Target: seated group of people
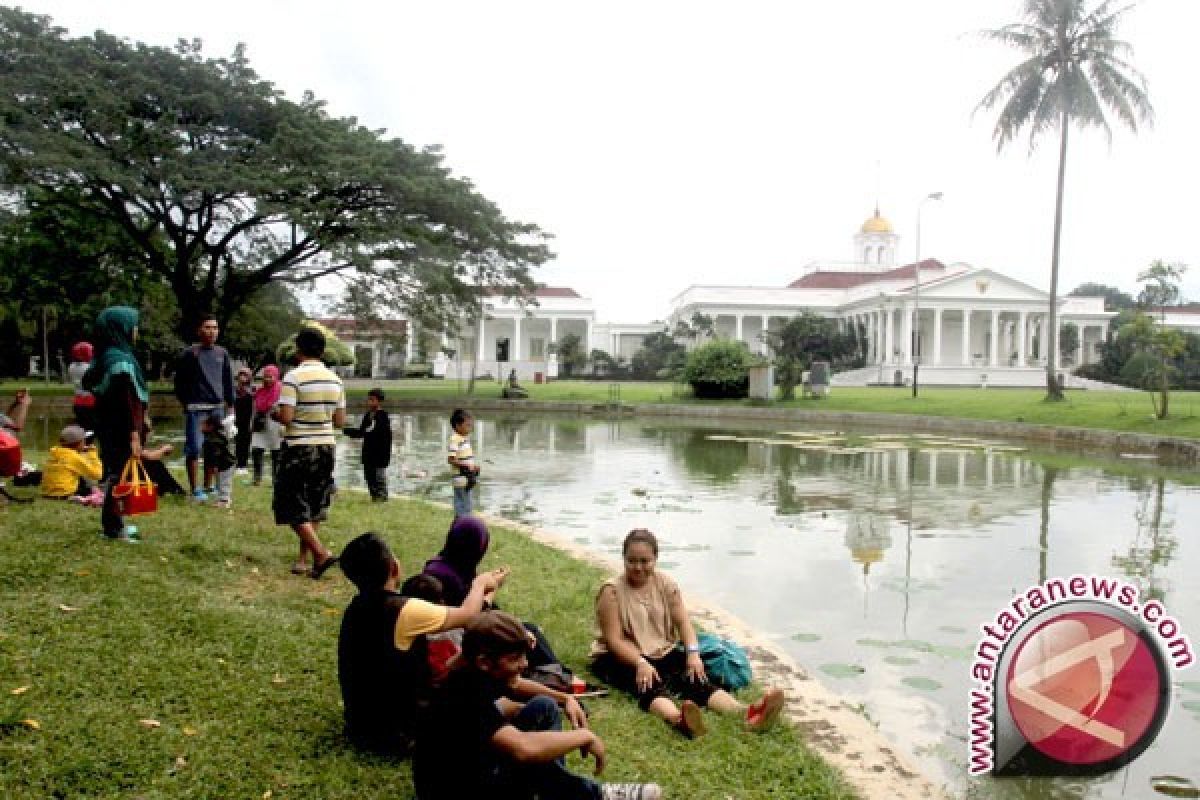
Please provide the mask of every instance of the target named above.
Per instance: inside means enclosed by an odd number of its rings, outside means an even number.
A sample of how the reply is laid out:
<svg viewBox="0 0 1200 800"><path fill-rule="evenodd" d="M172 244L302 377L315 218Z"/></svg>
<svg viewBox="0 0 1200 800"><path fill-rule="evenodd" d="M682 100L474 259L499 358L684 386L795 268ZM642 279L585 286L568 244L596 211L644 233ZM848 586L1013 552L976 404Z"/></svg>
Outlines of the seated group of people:
<svg viewBox="0 0 1200 800"><path fill-rule="evenodd" d="M357 747L390 755L413 755L414 782L419 800L472 797L658 800L662 789L654 783L601 784L565 769L563 757L574 749L595 760L596 775L605 767L605 743L588 728L586 713L573 695L528 678L531 662L551 652L538 629L494 607L493 598L510 574L506 568L476 572L489 544L488 530L480 518L468 515L455 519L442 552L426 564L422 573L401 583L403 570L381 536L368 532L349 542L338 564L359 591L344 613L339 638L338 665L347 733ZM659 544L652 533L641 528L630 533L623 544L625 571L602 586L595 602L598 631L592 650L592 671L606 682L635 694L640 705L690 738L706 732L701 708L743 715L747 729L769 727L783 707L783 693L773 688L749 708L709 683L679 588L671 578L655 571ZM438 655L450 640L457 655L444 670ZM561 730L564 714L572 729Z"/></svg>

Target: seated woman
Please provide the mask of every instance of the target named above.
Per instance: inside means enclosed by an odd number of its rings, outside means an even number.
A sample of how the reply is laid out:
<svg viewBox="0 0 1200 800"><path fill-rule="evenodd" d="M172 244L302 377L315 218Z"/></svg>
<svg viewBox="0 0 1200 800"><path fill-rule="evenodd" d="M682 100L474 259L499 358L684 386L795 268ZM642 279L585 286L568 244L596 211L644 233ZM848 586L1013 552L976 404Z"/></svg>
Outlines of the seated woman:
<svg viewBox="0 0 1200 800"><path fill-rule="evenodd" d="M690 738L701 735L706 731L701 708L706 707L718 712L743 714L747 727L756 731L767 727L777 718L785 700L781 689L768 689L760 700L747 708L730 694L709 684L698 648L697 639L677 584L667 575L655 571L658 552L657 539L649 530L637 529L628 534L623 543L624 573L603 583L596 600L598 634L592 648L593 672L605 682L636 695L642 710L651 712ZM685 698L677 707L674 697Z"/></svg>
<svg viewBox="0 0 1200 800"><path fill-rule="evenodd" d="M441 584L442 604L449 606L461 605L476 576L478 567L487 552L490 541L490 534L483 520L473 515L464 515L454 519L442 549L436 557L426 562L422 574L436 578ZM524 625L537 642L528 655L529 666L527 671L531 674L541 667L560 662L541 629L531 622L523 621ZM493 595L489 594L484 597L484 610L496 609Z"/></svg>

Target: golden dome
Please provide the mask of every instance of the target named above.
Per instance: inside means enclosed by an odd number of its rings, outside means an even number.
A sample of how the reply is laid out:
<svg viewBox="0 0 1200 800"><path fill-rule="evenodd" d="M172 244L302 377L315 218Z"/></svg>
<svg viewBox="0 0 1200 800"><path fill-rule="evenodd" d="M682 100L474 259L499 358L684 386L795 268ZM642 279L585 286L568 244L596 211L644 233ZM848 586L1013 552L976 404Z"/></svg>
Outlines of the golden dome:
<svg viewBox="0 0 1200 800"><path fill-rule="evenodd" d="M861 233L891 234L894 232L891 223L881 216L877 207L873 216L865 221L861 227Z"/></svg>

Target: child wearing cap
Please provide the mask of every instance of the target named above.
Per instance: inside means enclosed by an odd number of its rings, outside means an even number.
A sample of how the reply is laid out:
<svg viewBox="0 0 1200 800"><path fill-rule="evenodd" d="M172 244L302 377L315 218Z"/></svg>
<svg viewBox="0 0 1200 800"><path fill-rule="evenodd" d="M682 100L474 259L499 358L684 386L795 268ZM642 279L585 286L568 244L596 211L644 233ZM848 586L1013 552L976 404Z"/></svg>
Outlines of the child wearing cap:
<svg viewBox="0 0 1200 800"><path fill-rule="evenodd" d="M103 493L94 486L102 476L102 465L95 448L89 445L87 432L81 427L73 424L64 427L60 433L58 445L50 448L48 459L43 469L41 488L43 497L62 498L78 497L87 504L99 506L103 501Z"/></svg>
<svg viewBox="0 0 1200 800"><path fill-rule="evenodd" d="M588 728L586 715L575 698L521 677L531 644L530 635L518 618L501 611L482 612L467 624L463 637L462 652L444 686L438 690L420 721L413 772L418 800L451 800L487 797L519 798L552 797L561 800L659 800L663 794L657 784L601 784L566 769L562 758L574 749L594 758L597 775L604 768L606 751L603 740ZM561 730L561 717L565 714L574 728Z"/></svg>

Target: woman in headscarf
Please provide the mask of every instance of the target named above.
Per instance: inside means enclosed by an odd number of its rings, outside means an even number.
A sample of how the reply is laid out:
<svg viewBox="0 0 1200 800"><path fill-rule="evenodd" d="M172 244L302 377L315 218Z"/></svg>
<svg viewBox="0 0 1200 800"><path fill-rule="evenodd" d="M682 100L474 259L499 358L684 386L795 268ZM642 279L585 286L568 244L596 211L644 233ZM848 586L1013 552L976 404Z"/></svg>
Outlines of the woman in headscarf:
<svg viewBox="0 0 1200 800"><path fill-rule="evenodd" d="M253 485L260 485L262 480L264 451L270 452L273 483L277 471L282 439L282 426L271 417L271 412L277 404L281 393L282 385L279 379L279 369L273 365L267 365L261 369L262 385L254 394L254 413L251 424L253 433L251 441L251 454L253 466Z"/></svg>
<svg viewBox="0 0 1200 800"><path fill-rule="evenodd" d="M441 585L442 595L441 603L450 607L462 605L477 574L478 568L489 547L490 534L484 521L475 515L464 515L454 519L442 549L436 557L426 562L421 574L435 577ZM546 665L561 664L543 631L532 622L522 621L534 640L534 644L528 656L527 676L531 676ZM484 610L495 609L494 593L487 593L485 597Z"/></svg>
<svg viewBox="0 0 1200 800"><path fill-rule="evenodd" d="M488 549L490 537L486 524L478 517L471 515L456 517L449 531L443 548L436 557L426 562L422 573L436 577L442 584L444 604L451 607L461 605L475 579L478 566Z"/></svg>
<svg viewBox="0 0 1200 800"><path fill-rule="evenodd" d="M139 314L136 309L125 306L113 306L102 311L96 319L94 333L95 355L83 379L83 386L96 397L96 431L107 489L101 514L102 532L107 538L131 542L138 541L137 527L127 524L117 512L112 493L128 459L141 457L146 429L146 411L149 400L149 392L142 370L133 353L133 346L137 338Z"/></svg>

